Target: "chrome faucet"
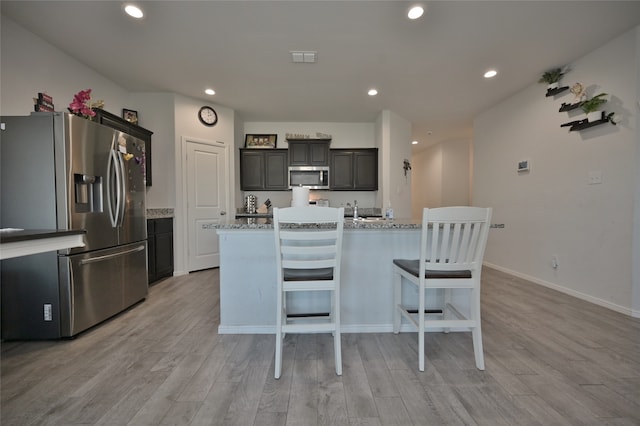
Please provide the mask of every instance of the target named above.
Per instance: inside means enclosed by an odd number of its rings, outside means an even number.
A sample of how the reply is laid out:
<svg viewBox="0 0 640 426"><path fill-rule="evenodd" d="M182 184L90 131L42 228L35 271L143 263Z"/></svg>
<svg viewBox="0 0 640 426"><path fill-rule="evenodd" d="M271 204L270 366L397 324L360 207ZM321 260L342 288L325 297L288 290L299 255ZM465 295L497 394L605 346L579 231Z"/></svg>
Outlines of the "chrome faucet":
<svg viewBox="0 0 640 426"><path fill-rule="evenodd" d="M358 217L358 211L357 200L354 200L353 213L353 219L357 219Z"/></svg>

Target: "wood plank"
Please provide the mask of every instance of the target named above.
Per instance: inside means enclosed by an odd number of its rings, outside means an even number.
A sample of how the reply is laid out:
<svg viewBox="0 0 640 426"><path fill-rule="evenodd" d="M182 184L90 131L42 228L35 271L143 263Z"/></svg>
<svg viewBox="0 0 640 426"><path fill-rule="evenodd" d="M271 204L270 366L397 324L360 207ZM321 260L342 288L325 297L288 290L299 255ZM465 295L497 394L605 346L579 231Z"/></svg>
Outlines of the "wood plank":
<svg viewBox="0 0 640 426"><path fill-rule="evenodd" d="M265 425L308 424L371 425L396 424L598 424L625 425L640 424L640 321L488 268L483 275L482 304L486 371L476 370L470 337L460 333L427 333L425 373L417 370L417 333L342 334L343 376L335 375L333 340L331 334L287 335L284 343L282 379L273 379L275 340L274 335L217 335L219 316L218 269L165 279L152 287L146 301L69 341L2 342L0 349L0 407L3 425L50 424L112 425L117 424Z"/></svg>

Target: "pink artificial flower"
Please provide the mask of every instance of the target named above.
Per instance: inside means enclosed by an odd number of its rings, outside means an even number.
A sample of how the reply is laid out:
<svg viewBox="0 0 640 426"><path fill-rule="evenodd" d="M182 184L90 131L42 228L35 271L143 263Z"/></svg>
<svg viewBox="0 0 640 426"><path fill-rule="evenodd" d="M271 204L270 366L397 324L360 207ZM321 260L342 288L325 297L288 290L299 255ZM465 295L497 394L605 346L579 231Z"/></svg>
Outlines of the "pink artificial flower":
<svg viewBox="0 0 640 426"><path fill-rule="evenodd" d="M90 99L91 89L85 89L87 90L82 90L75 94L72 102L70 103L69 108L72 112L76 113L80 113L86 116L96 116L95 112L90 109L87 105L87 103Z"/></svg>

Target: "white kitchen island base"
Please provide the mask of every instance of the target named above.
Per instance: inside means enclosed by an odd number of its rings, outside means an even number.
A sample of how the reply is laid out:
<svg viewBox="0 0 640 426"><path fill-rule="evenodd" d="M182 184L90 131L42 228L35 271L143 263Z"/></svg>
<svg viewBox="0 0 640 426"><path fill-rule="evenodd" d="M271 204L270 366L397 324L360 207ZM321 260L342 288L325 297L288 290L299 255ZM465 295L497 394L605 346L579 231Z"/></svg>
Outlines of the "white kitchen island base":
<svg viewBox="0 0 640 426"><path fill-rule="evenodd" d="M392 332L393 296L392 259L397 258L416 258L420 235L420 226L413 225L405 227L349 228L344 229L341 286L341 320L343 332ZM276 308L276 272L275 243L272 229L219 228L220 256L220 324L218 330L219 334L275 334ZM287 302L289 306L300 312L324 312L329 302L329 297L305 297L301 294L296 294L294 299ZM405 284L404 293L413 292L403 299L410 306L416 303L418 292ZM440 301L437 293L428 293L428 306L438 307ZM400 331L413 331L413 326L404 323Z"/></svg>

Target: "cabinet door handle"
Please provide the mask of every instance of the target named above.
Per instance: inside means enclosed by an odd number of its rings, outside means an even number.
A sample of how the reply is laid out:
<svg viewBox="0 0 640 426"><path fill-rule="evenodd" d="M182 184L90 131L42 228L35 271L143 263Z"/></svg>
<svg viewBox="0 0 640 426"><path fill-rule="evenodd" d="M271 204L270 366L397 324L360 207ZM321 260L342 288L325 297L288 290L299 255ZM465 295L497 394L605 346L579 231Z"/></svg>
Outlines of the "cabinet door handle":
<svg viewBox="0 0 640 426"><path fill-rule="evenodd" d="M226 211L221 211L220 214L222 216L226 215Z"/></svg>

